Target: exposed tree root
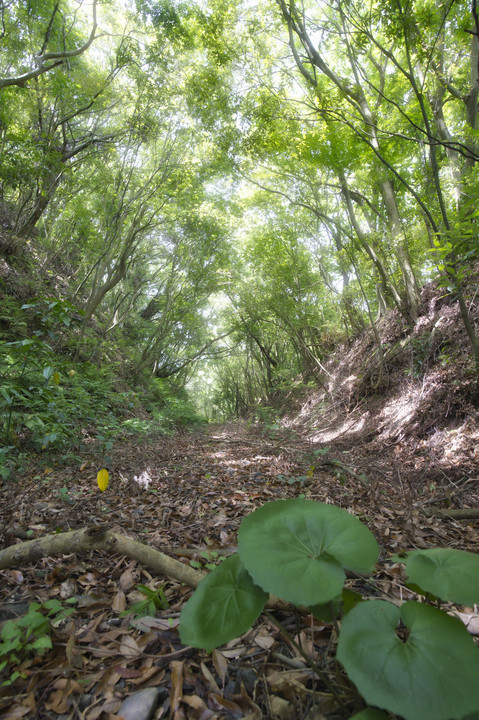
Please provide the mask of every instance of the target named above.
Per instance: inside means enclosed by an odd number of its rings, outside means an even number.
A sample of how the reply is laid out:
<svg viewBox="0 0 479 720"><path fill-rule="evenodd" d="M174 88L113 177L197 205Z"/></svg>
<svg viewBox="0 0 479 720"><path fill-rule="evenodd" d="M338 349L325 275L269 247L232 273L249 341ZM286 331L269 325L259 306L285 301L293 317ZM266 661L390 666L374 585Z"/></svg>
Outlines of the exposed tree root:
<svg viewBox="0 0 479 720"><path fill-rule="evenodd" d="M0 570L12 567L21 567L29 563L34 562L46 557L96 550L102 550L112 554L120 554L151 568L158 573L195 588L206 574L191 567L161 552L142 543L110 530L105 526L93 526L73 531L45 536L41 538L11 545L0 552ZM288 603L271 596L267 603L267 608L284 609L290 607Z"/></svg>
<svg viewBox="0 0 479 720"><path fill-rule="evenodd" d="M96 550L104 550L111 554L122 554L147 566L159 573L195 588L205 575L159 551L130 538L112 531L105 526L93 526L69 532L50 535L37 539L12 545L0 552L0 570L16 566L20 567L45 557Z"/></svg>

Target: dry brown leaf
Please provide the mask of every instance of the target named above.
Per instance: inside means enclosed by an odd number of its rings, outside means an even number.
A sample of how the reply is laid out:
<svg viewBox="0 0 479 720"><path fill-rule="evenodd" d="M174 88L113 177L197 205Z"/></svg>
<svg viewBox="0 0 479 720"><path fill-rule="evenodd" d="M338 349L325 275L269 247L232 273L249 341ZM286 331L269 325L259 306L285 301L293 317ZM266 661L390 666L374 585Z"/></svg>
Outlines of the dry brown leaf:
<svg viewBox="0 0 479 720"><path fill-rule="evenodd" d="M293 716L293 711L294 707L291 702L275 694L269 696L268 700L271 712L272 717L278 720L282 720Z"/></svg>
<svg viewBox="0 0 479 720"><path fill-rule="evenodd" d="M184 661L173 661L170 663L171 671L171 680L170 703L171 712L175 713L178 709L183 696L183 671Z"/></svg>
<svg viewBox="0 0 479 720"><path fill-rule="evenodd" d="M254 639L254 644L264 650L268 650L272 648L276 641L276 639L266 634L257 635Z"/></svg>
<svg viewBox="0 0 479 720"><path fill-rule="evenodd" d="M118 583L119 587L124 593L128 593L131 588L136 584L138 575L138 571L133 571L128 567L122 574L119 579Z"/></svg>
<svg viewBox="0 0 479 720"><path fill-rule="evenodd" d="M75 581L69 579L60 584L60 597L63 599L67 599L76 595L77 589L77 585Z"/></svg>
<svg viewBox="0 0 479 720"><path fill-rule="evenodd" d="M215 693L217 694L213 694L212 698L215 704L218 708L222 708L228 710L230 715L234 718L238 718L242 717L243 713L241 707L237 703L230 699L224 697L219 693Z"/></svg>
<svg viewBox="0 0 479 720"><path fill-rule="evenodd" d="M228 668L228 662L225 656L221 652L216 649L213 649L212 654L212 660L216 671L223 685L224 685L227 674Z"/></svg>
<svg viewBox="0 0 479 720"><path fill-rule="evenodd" d="M136 618L130 622L138 630L145 632L155 629L171 630L179 625L179 618L160 618L149 616L145 616L143 617Z"/></svg>
<svg viewBox="0 0 479 720"><path fill-rule="evenodd" d="M219 694L222 693L212 674L205 664L202 662L200 667L203 675L208 683L210 690Z"/></svg>
<svg viewBox="0 0 479 720"><path fill-rule="evenodd" d="M112 610L116 613L123 612L126 608L126 597L124 592L120 589L115 595L112 601Z"/></svg>
<svg viewBox="0 0 479 720"><path fill-rule="evenodd" d="M295 649L296 656L303 658L304 654L308 656L308 657L312 657L314 650L313 641L310 633L306 633L305 631L301 631L295 638L296 643L302 648L303 654Z"/></svg>
<svg viewBox="0 0 479 720"><path fill-rule="evenodd" d="M67 660L70 666L75 667L80 667L82 663L81 662L80 652L75 652L75 643L76 639L75 634L75 629L73 625L66 645L65 652Z"/></svg>
<svg viewBox="0 0 479 720"><path fill-rule="evenodd" d="M243 713L242 720L262 720L262 713L259 707L252 699L245 695L234 695L232 698L238 705Z"/></svg>
<svg viewBox="0 0 479 720"><path fill-rule="evenodd" d="M22 703L18 704L14 702L11 706L7 708L5 712L2 716L5 720L20 720L25 717L36 717L36 705L34 693L30 692L24 699Z"/></svg>
<svg viewBox="0 0 479 720"><path fill-rule="evenodd" d="M141 654L141 650L138 645L134 638L129 635L127 635L122 641L120 645L120 651L122 655L126 658L133 658L137 657Z"/></svg>
<svg viewBox="0 0 479 720"><path fill-rule="evenodd" d="M159 685L163 683L165 678L166 672L164 668L158 668L157 666L153 666L142 671L142 674L140 678L130 680L131 683L136 686L140 686L148 682L148 687L154 687Z"/></svg>
<svg viewBox="0 0 479 720"><path fill-rule="evenodd" d="M71 703L69 699L70 695L74 692L78 693L82 690L80 685L75 681L68 678L60 678L53 683L54 691L49 696L48 700L44 703L47 710L52 710L58 714L66 713L70 707Z"/></svg>
<svg viewBox="0 0 479 720"><path fill-rule="evenodd" d="M184 697L183 695L182 702L195 709L203 710L207 710L207 707L204 701L197 695L189 695Z"/></svg>
<svg viewBox="0 0 479 720"><path fill-rule="evenodd" d="M114 716L119 709L121 705L121 701L116 699L109 699L101 705L96 709L98 712L93 717L87 716L87 720L93 720L99 717L103 714L107 716L113 714Z"/></svg>
<svg viewBox="0 0 479 720"><path fill-rule="evenodd" d="M479 615L472 613L471 614L456 611L449 614L456 616L462 621L471 635L478 636L479 634Z"/></svg>
<svg viewBox="0 0 479 720"><path fill-rule="evenodd" d="M112 670L122 678L127 679L138 678L143 675L142 671L137 669L129 668L119 665L115 665Z"/></svg>
<svg viewBox="0 0 479 720"><path fill-rule="evenodd" d="M244 651L245 651L245 647L241 639L237 639L229 643L227 649L222 649L222 654L228 659L236 659L243 655Z"/></svg>
<svg viewBox="0 0 479 720"><path fill-rule="evenodd" d="M267 675L267 681L272 691L286 698L292 698L298 694L302 696L306 692L305 687L306 683L311 679L311 671L307 670L291 670L280 672L274 670Z"/></svg>
<svg viewBox="0 0 479 720"><path fill-rule="evenodd" d="M99 681L96 689L98 694L104 695L106 697L111 697L113 693L113 689L120 679L121 679L117 672L111 667L104 671Z"/></svg>

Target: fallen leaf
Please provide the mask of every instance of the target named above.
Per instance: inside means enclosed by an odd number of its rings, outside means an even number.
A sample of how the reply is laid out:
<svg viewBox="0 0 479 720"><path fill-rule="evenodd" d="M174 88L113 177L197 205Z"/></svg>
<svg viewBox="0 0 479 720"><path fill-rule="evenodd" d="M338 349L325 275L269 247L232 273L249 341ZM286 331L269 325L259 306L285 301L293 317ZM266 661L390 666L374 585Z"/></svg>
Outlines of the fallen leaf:
<svg viewBox="0 0 479 720"><path fill-rule="evenodd" d="M128 567L122 574L118 582L120 588L125 594L136 584L138 572L132 572Z"/></svg>
<svg viewBox="0 0 479 720"><path fill-rule="evenodd" d="M293 713L293 708L292 703L285 699L273 694L269 696L269 702L271 713L271 715L279 720L283 720L283 718L287 718L292 717Z"/></svg>
<svg viewBox="0 0 479 720"><path fill-rule="evenodd" d="M117 613L123 612L126 607L126 598L125 594L122 590L118 590L114 597L112 601L112 610Z"/></svg>
<svg viewBox="0 0 479 720"><path fill-rule="evenodd" d="M103 492L107 489L109 480L109 475L108 470L104 469L102 469L98 472L97 477L97 481L99 489Z"/></svg>
<svg viewBox="0 0 479 720"><path fill-rule="evenodd" d="M170 711L175 713L178 708L183 696L183 671L184 661L173 661L170 663L171 669L171 680L170 703Z"/></svg>
<svg viewBox="0 0 479 720"><path fill-rule="evenodd" d="M126 658L133 658L137 657L142 653L136 642L131 636L126 636L120 645L120 651L122 655Z"/></svg>
<svg viewBox="0 0 479 720"><path fill-rule="evenodd" d="M228 663L226 658L221 652L216 649L213 649L212 654L212 660L217 673L220 678L223 685L224 685L227 674L228 667Z"/></svg>
<svg viewBox="0 0 479 720"><path fill-rule="evenodd" d="M201 664L201 669L202 673L206 680L210 688L213 692L220 693L221 691L212 674L203 662Z"/></svg>
<svg viewBox="0 0 479 720"><path fill-rule="evenodd" d="M144 673L140 670L135 670L137 669L122 667L124 666L115 665L113 668L116 673L122 678L126 679L137 678L141 677Z"/></svg>

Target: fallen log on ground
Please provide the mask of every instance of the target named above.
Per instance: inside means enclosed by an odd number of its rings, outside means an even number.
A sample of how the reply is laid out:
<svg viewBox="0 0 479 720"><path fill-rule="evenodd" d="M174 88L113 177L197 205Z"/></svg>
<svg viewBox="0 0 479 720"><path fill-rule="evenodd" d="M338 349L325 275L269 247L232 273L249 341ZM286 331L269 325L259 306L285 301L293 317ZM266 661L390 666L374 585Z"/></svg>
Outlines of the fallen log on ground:
<svg viewBox="0 0 479 720"><path fill-rule="evenodd" d="M113 554L121 554L154 570L158 573L195 588L207 574L197 570L149 546L108 529L106 526L92 526L73 531L46 536L36 539L11 545L0 552L0 570L15 567L20 567L43 558L80 552L100 550ZM271 596L266 605L269 609L285 609L290 607L289 603Z"/></svg>
<svg viewBox="0 0 479 720"><path fill-rule="evenodd" d="M0 570L12 567L20 567L43 558L86 551L103 550L111 554L122 554L147 566L159 573L195 588L204 576L202 572L195 570L189 566L157 550L142 543L112 531L105 526L93 526L73 531L46 536L36 539L11 545L0 552Z"/></svg>

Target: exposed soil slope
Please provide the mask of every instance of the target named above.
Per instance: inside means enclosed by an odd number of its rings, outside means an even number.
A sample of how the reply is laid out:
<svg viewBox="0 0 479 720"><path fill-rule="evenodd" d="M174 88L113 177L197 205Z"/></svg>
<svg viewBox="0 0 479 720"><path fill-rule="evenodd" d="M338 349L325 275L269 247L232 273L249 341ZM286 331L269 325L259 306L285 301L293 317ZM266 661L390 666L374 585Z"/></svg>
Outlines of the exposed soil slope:
<svg viewBox="0 0 479 720"><path fill-rule="evenodd" d="M368 475L375 480L375 464L381 464L381 476L386 477L393 491L406 487L413 497L427 495L440 485L446 488L449 501L460 506L479 507L478 481L479 389L467 336L462 324L457 306L436 284L431 283L423 290L418 319L412 331L405 328L394 311L377 324L384 346L384 366L382 374L372 332L365 333L350 345L337 350L326 365L325 388L309 395L303 405L288 417L287 423L315 446L329 447L332 453L345 452L361 466L369 469ZM476 322L479 318L478 274L469 279L469 305ZM462 488L458 494L456 484Z"/></svg>

